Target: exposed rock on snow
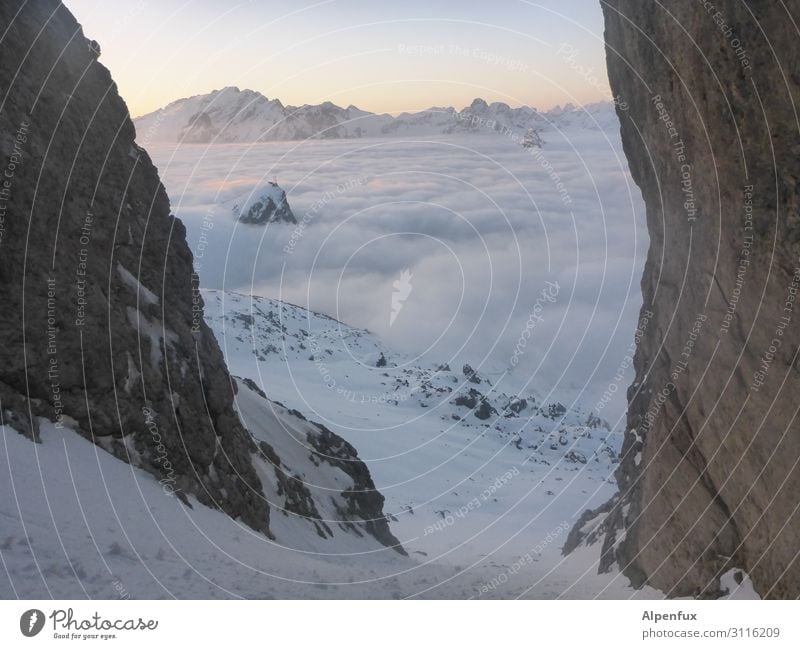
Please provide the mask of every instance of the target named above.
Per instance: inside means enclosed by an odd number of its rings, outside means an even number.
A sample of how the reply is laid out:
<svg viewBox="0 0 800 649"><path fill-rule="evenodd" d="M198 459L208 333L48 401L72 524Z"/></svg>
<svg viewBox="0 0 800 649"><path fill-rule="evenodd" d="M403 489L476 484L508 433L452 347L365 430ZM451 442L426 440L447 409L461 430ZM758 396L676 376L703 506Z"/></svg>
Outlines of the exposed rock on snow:
<svg viewBox="0 0 800 649"><path fill-rule="evenodd" d="M386 500L385 509L393 530L409 553L423 552L432 557L466 545L478 557L510 537L529 543L518 527L530 524L544 536L590 503L597 506L611 495L610 479L618 460L619 433L585 425L590 416L577 404L544 403L536 393L508 394L473 367L452 371L448 363L411 361L371 333L288 303L216 290L203 290L207 320L216 333L232 371L262 387L288 408L302 411L359 448L359 454ZM478 499L480 511L462 520L464 507ZM462 512L448 517L444 522L439 511ZM558 562L558 548L553 548L553 561ZM379 366L381 356L392 361ZM527 505L513 508L522 498ZM566 526L559 547L566 541ZM499 479L510 473L514 479Z"/></svg>
<svg viewBox="0 0 800 649"><path fill-rule="evenodd" d="M204 143L212 141L214 137L218 134L218 130L214 126L210 116L204 112L200 112L191 116L186 125L181 130L179 137L181 142L190 143Z"/></svg>
<svg viewBox="0 0 800 649"><path fill-rule="evenodd" d="M268 500L285 516L293 515L311 522L320 538L332 538L337 533L353 533L357 536L369 535L403 555L405 551L392 533L382 509L384 498L376 489L366 465L359 459L355 449L343 439L322 425L308 421L301 413L270 401L252 380L240 380L236 400L236 408L245 426L257 441L261 457L256 460L256 468L264 484ZM291 544L291 538L282 540Z"/></svg>

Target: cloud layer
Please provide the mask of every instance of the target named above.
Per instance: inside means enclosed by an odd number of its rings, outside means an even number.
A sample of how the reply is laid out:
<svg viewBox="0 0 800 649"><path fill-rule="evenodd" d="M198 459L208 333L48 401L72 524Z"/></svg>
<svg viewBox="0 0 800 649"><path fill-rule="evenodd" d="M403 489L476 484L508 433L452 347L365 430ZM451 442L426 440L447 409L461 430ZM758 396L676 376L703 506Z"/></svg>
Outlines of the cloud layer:
<svg viewBox="0 0 800 649"><path fill-rule="evenodd" d="M374 331L401 352L424 355L428 362L468 363L502 381L505 392L529 384L546 396L568 400L578 395L589 410L613 383L616 398L603 408L606 419L618 418L624 407L624 390L633 370L619 381L619 368L625 363L641 303L639 280L647 244L640 195L629 176L616 131L575 131L549 134L544 149L525 149L499 133L427 139L312 141L241 145L150 146L176 213L185 222L202 285L280 298ZM236 223L230 210L236 199L274 177L285 190L300 225L249 226ZM412 274L407 287L394 285L406 269Z"/></svg>

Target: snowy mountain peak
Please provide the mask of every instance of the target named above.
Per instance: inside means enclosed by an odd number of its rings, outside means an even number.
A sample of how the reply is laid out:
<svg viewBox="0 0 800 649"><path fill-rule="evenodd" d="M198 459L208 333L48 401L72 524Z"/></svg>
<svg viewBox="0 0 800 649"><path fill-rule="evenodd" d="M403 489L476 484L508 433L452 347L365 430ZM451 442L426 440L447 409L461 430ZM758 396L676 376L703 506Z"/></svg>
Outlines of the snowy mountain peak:
<svg viewBox="0 0 800 649"><path fill-rule="evenodd" d="M243 93L247 94L248 93L255 94L255 91L247 89L243 91L236 86L226 86L218 90L214 90L211 94L219 95L229 93Z"/></svg>
<svg viewBox="0 0 800 649"><path fill-rule="evenodd" d="M470 110L479 110L484 111L488 109L489 107L487 103L484 99L480 98L475 98L470 106Z"/></svg>

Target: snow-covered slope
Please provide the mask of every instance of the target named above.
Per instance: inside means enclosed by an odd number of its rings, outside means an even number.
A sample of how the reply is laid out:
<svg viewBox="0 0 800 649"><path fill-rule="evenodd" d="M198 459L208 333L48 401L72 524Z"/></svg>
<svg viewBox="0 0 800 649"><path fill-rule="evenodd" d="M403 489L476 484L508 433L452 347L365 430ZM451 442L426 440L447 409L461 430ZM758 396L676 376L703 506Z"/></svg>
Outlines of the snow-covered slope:
<svg viewBox="0 0 800 649"><path fill-rule="evenodd" d="M166 479L159 480L136 466L136 448L126 438L121 441L128 453L129 465L74 432L40 418L40 443L34 443L9 426L0 427L3 461L0 465L0 487L7 496L0 506L0 555L7 573L0 580L0 596L29 598L113 597L121 588L134 597L220 597L238 595L267 597L282 579L295 580L304 574L311 582L318 563L355 561L353 557L368 555L380 565L393 565L407 554L395 539L382 512L383 497L377 492L367 469L352 446L322 426L309 422L299 413L268 400L251 381L237 381L236 412L255 442L252 462L271 512L268 537L216 510L207 507ZM243 586L242 573L257 571L263 586ZM345 571L334 578L344 581Z"/></svg>
<svg viewBox="0 0 800 649"><path fill-rule="evenodd" d="M41 421L41 444L34 444L9 426L0 426L0 489L5 496L0 502L0 559L0 596L4 598L44 599L263 598L368 598L433 597L443 598L506 597L515 594L543 596L543 584L529 593L531 564L508 575L510 568L491 560L475 566L455 565L416 555L407 557L386 548L367 535L336 534L333 539L321 539L309 524L295 517L276 516L274 541L219 511L204 506L191 496L186 504L163 489L151 474L113 457L67 427L59 429L49 422ZM581 582L577 596L592 596L609 582L592 577ZM548 593L568 588L581 571L547 582ZM620 583L605 596L632 595Z"/></svg>
<svg viewBox="0 0 800 649"><path fill-rule="evenodd" d="M621 438L606 423L578 406L571 410L556 401L542 403L536 394L508 394L468 365L457 368L398 355L370 332L347 326L331 318L280 301L210 290L204 292L207 321L217 336L232 373L252 379L274 399L321 422L356 446L384 496L393 529L408 550L438 556L452 553L460 558L489 556L500 544L524 545L570 523L589 506L602 500L613 489L610 483ZM566 528L554 548L566 541Z"/></svg>
<svg viewBox="0 0 800 649"><path fill-rule="evenodd" d="M358 521L358 533L343 530L338 523L315 523L279 508L276 481L265 461L260 463L259 474L276 502L271 523L275 539L270 539L217 510L203 506L193 496L180 500L148 473L113 457L67 427L59 429L42 419L40 444L35 444L8 426L0 426L0 489L5 496L0 503L0 555L4 569L0 573L0 597L33 599L58 598L136 598L283 597L366 596L393 589L390 575L413 565L402 555L382 545ZM338 495L353 482L337 467L312 464L313 454L300 446L314 433L312 427L279 408L265 415L257 394L240 389L239 409L257 437L263 429L257 418L270 425L286 425L295 449L282 459L291 458L292 472L313 471L314 488L335 496L317 501L321 517L341 517L335 504L347 505ZM333 589L326 593L329 584L348 584L370 575L373 579L366 587Z"/></svg>
<svg viewBox="0 0 800 649"><path fill-rule="evenodd" d="M425 573L441 575L451 568L457 572L433 587L423 587L414 595L443 597L456 591L472 598L521 597L598 597L659 598L663 595L647 587L634 592L618 573L597 575L598 547L581 546L565 557L560 554L570 528L588 506L601 501L613 490L612 475L617 465L621 435L599 418L577 406L569 409L557 401L542 402L537 394L507 394L470 365L455 368L397 354L373 334L285 302L229 292L205 290L206 319L217 336L232 372L248 377L288 407L300 409L356 445L385 499L392 530ZM751 597L746 581L731 579L731 597Z"/></svg>
<svg viewBox="0 0 800 649"><path fill-rule="evenodd" d="M597 549L580 548L566 559L559 552L572 523L587 504L601 502L613 487L607 481L616 461L616 435L586 413L540 402L536 395L508 396L471 368L436 368L395 354L373 335L286 303L206 290L207 316L225 350L232 370L253 379L237 379L236 412L259 448L252 461L270 502L272 539L189 496L181 500L152 475L107 453L70 429L40 419L40 443L36 444L8 426L0 427L0 490L9 496L1 501L0 596L32 598L154 598L158 597L357 598L661 597L651 590L632 591L618 574L596 575ZM387 498L383 517L379 493L371 486L364 462ZM409 555L392 549L391 532L400 537ZM266 399L256 381L277 401ZM357 442L362 462L349 442Z"/></svg>
<svg viewBox="0 0 800 649"><path fill-rule="evenodd" d="M178 100L163 108L134 120L140 144L145 145L156 142L207 143L244 142L400 136L432 136L455 133L490 133L499 131L521 137L530 129L538 132L573 127L596 130L619 127L611 102L603 102L582 107L568 106L542 112L527 106L512 108L501 102L488 103L481 99L475 99L470 106L459 110L452 107L434 107L417 113L403 113L397 116L371 113L352 106L342 108L330 102L317 105L285 106L277 99L268 99L256 91L227 87L207 94Z"/></svg>
<svg viewBox="0 0 800 649"><path fill-rule="evenodd" d="M367 469L352 446L324 427L310 422L299 412L291 411L281 404L273 402L250 380L237 381L236 409L242 422L255 439L259 452L253 461L273 513L271 531L276 538L293 547L296 538L302 542L307 534L297 534L299 527L311 524L319 538L330 539L351 535L360 538L370 537L402 554L406 553L391 533L382 511L383 497L376 489ZM330 551L335 548L324 548L317 545L316 549Z"/></svg>

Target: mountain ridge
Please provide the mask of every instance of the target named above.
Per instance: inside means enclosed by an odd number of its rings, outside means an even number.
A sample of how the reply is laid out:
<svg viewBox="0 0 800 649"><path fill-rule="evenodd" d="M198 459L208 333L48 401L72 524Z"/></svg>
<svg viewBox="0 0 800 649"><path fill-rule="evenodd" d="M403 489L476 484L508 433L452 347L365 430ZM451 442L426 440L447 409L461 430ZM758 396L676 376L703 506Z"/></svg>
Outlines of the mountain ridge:
<svg viewBox="0 0 800 649"><path fill-rule="evenodd" d="M596 102L579 107L569 104L542 112L528 106L513 108L503 102L489 102L477 97L468 107L458 110L451 106L437 107L395 115L365 111L353 105L343 108L329 101L299 106L284 105L279 99L270 99L257 91L228 86L207 93L175 100L163 107L134 119L141 142L228 143L314 139L355 139L365 137L380 137L424 135L443 135L462 132L485 133L499 131L522 138L529 130L536 133L580 124L582 128L616 128L613 104L609 102Z"/></svg>

